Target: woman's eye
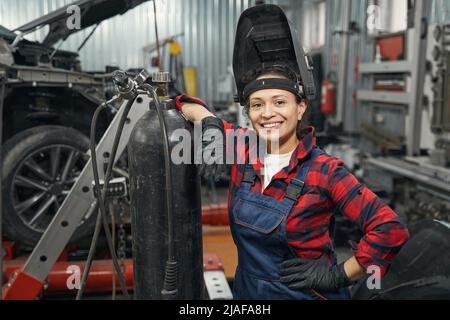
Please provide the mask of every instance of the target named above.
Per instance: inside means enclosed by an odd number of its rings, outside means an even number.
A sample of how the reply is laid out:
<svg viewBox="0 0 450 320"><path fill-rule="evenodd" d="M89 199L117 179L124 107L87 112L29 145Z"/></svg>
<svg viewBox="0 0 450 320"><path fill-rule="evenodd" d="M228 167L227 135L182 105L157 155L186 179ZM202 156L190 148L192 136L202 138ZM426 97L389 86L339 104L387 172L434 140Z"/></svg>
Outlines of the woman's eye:
<svg viewBox="0 0 450 320"><path fill-rule="evenodd" d="M263 105L259 104L252 104L251 107L253 109L257 109L261 107Z"/></svg>
<svg viewBox="0 0 450 320"><path fill-rule="evenodd" d="M287 103L284 101L276 101L276 105L279 106L283 106Z"/></svg>

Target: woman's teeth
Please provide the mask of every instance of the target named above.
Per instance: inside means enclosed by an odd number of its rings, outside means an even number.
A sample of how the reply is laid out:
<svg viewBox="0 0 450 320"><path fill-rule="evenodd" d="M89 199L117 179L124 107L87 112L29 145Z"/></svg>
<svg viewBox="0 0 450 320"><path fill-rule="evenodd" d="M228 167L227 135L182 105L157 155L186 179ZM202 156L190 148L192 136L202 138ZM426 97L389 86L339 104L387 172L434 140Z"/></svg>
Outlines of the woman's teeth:
<svg viewBox="0 0 450 320"><path fill-rule="evenodd" d="M281 122L278 122L274 123L270 123L261 125L264 126L262 127L268 129L279 128L281 126Z"/></svg>

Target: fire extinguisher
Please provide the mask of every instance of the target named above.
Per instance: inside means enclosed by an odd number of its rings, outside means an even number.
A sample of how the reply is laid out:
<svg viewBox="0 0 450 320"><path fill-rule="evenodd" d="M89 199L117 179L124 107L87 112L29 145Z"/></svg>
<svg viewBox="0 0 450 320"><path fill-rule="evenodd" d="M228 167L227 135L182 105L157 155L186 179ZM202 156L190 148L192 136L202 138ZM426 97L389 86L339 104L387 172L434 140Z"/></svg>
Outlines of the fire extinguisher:
<svg viewBox="0 0 450 320"><path fill-rule="evenodd" d="M328 79L327 79L322 82L322 93L321 106L321 110L323 114L332 114L335 112L336 98L336 82L332 80Z"/></svg>

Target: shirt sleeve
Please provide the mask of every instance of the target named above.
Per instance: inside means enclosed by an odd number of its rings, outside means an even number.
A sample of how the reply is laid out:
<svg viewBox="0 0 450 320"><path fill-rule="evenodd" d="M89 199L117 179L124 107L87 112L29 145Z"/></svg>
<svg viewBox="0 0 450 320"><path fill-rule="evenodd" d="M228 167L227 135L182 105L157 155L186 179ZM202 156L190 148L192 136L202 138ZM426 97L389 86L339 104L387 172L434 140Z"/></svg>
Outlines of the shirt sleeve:
<svg viewBox="0 0 450 320"><path fill-rule="evenodd" d="M225 134L224 140L226 148L227 159L227 163L241 163L246 157L248 151L246 147L246 143L250 138L251 135L254 135L253 139L256 139L256 135L252 132L251 132L246 128L242 128L234 125L222 119L220 120L223 122ZM175 98L175 104L179 111L182 112L182 107L183 103L194 103L202 106L212 112L205 102L198 98L186 95L180 95Z"/></svg>
<svg viewBox="0 0 450 320"><path fill-rule="evenodd" d="M335 207L339 211L352 222L358 225L363 234L363 236L359 243L352 243L352 249L357 260L360 265L367 270L371 266L377 266L380 268L381 276L385 275L394 257L409 238L409 233L406 226L400 217L376 195L369 189L358 181L344 166L342 160L333 158L329 166L328 183L329 191Z"/></svg>

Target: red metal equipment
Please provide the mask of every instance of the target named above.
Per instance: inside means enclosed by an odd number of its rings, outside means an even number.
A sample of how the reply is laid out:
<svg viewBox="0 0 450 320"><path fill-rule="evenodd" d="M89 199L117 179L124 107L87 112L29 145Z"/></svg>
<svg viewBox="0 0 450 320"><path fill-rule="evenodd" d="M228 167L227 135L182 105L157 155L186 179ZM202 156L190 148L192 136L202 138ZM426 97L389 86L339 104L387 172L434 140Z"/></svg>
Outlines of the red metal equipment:
<svg viewBox="0 0 450 320"><path fill-rule="evenodd" d="M335 112L336 100L336 87L335 82L327 79L322 82L322 94L321 109L322 113L327 114L332 114Z"/></svg>
<svg viewBox="0 0 450 320"><path fill-rule="evenodd" d="M3 300L33 300L38 298L43 287L46 293L66 293L71 292L76 293L76 288L69 289L68 281L71 285L75 283L71 279L78 277L80 280L84 269L85 261L60 261L55 263L44 284L30 277L26 273L20 272L26 260L24 258L15 260L5 261L4 266L4 275L9 280L9 284L14 283L14 287L7 284L3 289ZM95 260L92 265L86 284L86 293L101 292L111 292L112 288L113 265L111 260ZM127 289L132 291L133 285L133 265L131 259L126 259L124 276L126 281ZM118 278L116 274L116 283L118 283ZM120 291L120 287L117 287L118 291ZM72 270L79 270L75 272Z"/></svg>
<svg viewBox="0 0 450 320"><path fill-rule="evenodd" d="M73 278L79 276L80 280L81 278L85 265L85 261L67 261L69 251L74 251L74 246L69 247L62 253L50 272L45 282L39 280L22 271L24 265L27 260L27 256L14 257L14 242L10 242L4 241L4 249L6 253L3 265L3 275L6 283L2 289L2 298L5 300L34 300L40 297L43 291L48 294L76 293L76 288L69 289L68 281L73 285ZM112 279L114 271L113 265L111 260L94 260L87 280L85 292L89 293L112 292ZM215 204L202 207L202 220L203 224L208 225L219 226L228 225L228 213L226 204L214 205ZM204 265L204 271L224 271L223 264L215 253L204 253L203 257ZM133 290L133 263L132 259L126 259L124 276L126 281L127 290ZM116 283L118 283L118 278L116 274ZM117 292L121 290L117 285Z"/></svg>
<svg viewBox="0 0 450 320"><path fill-rule="evenodd" d="M14 260L5 261L4 266L4 274L7 279L10 279L9 283L15 282L13 287L6 285L3 289L3 300L33 300L39 297L43 287L46 294L76 293L76 288L69 289L68 282L73 285L74 272L70 270L78 269L77 274L80 279L84 269L85 261L60 261L56 263L49 274L46 282L42 283L30 277L27 274L19 272L26 260L22 258ZM93 262L87 281L85 292L91 293L112 292L112 277L114 272L113 265L111 260L97 260ZM204 271L224 271L223 264L215 253L204 253L203 259L204 263ZM126 281L127 290L133 291L133 263L132 259L126 259L124 276ZM117 285L116 291L120 292L120 287ZM116 274L116 283L118 283L118 278Z"/></svg>
<svg viewBox="0 0 450 320"><path fill-rule="evenodd" d="M229 225L228 214L228 208L227 204L210 204L212 205L203 206L202 211L202 224L205 225L220 226L224 226Z"/></svg>

